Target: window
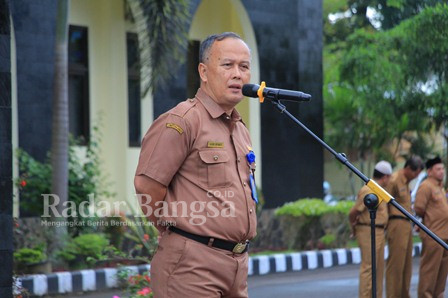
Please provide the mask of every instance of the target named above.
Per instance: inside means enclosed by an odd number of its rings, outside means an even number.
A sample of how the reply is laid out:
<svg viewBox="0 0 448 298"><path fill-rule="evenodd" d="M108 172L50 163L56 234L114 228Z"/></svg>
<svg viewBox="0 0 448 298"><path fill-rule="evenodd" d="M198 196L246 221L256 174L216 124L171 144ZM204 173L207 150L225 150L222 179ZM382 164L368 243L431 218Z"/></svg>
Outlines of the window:
<svg viewBox="0 0 448 298"><path fill-rule="evenodd" d="M128 125L129 147L137 147L141 145L141 110L140 87L140 70L139 47L138 38L136 33L127 33L127 57L128 79Z"/></svg>
<svg viewBox="0 0 448 298"><path fill-rule="evenodd" d="M86 144L89 139L90 126L89 107L89 86L88 51L88 32L86 27L74 26L69 26L69 38L68 43L69 49L68 53L69 65L69 69L68 73L69 77L68 81L69 95L69 131L75 138L80 139L81 144Z"/></svg>

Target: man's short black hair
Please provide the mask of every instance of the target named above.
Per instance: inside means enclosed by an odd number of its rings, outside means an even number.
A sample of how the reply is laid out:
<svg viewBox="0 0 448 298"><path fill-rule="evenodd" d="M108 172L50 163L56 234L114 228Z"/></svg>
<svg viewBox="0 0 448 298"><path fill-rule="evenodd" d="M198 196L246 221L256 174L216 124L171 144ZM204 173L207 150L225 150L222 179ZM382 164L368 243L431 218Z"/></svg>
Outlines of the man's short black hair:
<svg viewBox="0 0 448 298"><path fill-rule="evenodd" d="M404 168L409 167L413 171L419 170L423 170L424 166L422 159L418 156L411 156L406 162L404 166Z"/></svg>
<svg viewBox="0 0 448 298"><path fill-rule="evenodd" d="M436 164L442 163L442 162L441 158L437 156L438 157L432 158L434 159L429 159L426 163L426 168L429 169L435 165Z"/></svg>
<svg viewBox="0 0 448 298"><path fill-rule="evenodd" d="M233 32L224 32L220 34L214 34L209 36L204 40L202 42L200 46L199 55L199 61L200 63L204 63L207 58L208 60L208 57L210 49L215 41L221 41L227 38L234 38L239 39L243 41L241 37L237 34Z"/></svg>

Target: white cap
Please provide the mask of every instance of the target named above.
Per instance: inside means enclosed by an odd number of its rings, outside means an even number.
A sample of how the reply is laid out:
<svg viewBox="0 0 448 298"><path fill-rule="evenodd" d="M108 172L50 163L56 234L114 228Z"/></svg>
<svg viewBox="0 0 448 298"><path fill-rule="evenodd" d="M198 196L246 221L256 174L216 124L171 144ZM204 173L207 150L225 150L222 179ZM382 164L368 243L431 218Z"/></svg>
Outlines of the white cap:
<svg viewBox="0 0 448 298"><path fill-rule="evenodd" d="M392 173L392 167L390 163L386 161L382 160L376 164L374 169L385 175L391 175Z"/></svg>

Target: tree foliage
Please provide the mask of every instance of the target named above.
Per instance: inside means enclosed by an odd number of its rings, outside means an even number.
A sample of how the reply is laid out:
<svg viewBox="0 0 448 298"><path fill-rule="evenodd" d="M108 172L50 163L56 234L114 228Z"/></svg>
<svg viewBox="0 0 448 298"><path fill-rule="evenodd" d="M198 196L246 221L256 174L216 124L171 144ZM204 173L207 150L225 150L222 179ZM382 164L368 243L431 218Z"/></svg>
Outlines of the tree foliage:
<svg viewBox="0 0 448 298"><path fill-rule="evenodd" d="M433 125L438 129L447 119L448 105L447 88L448 78L446 73L448 69L448 5L444 4L431 8L426 9L420 14L411 20L404 22L401 26L394 29L394 34L402 37L401 51L403 55L403 69L407 76L406 78L408 85L413 86L413 93L420 93L420 99L425 99L418 102L414 107L424 109L432 121Z"/></svg>
<svg viewBox="0 0 448 298"><path fill-rule="evenodd" d="M162 84L168 78L172 77L180 64L185 60L185 51L188 40L189 0L127 0L126 2L130 9L137 28L140 52L141 70L142 96L146 95L148 91L153 90L157 85Z"/></svg>
<svg viewBox="0 0 448 298"><path fill-rule="evenodd" d="M326 138L339 149L357 150L360 158L364 159L371 153L387 158L398 153L398 145L402 139L407 139L411 145L422 144L411 148L411 153L426 155L430 149L424 142L426 133L432 128L438 128L446 121L445 117L448 106L446 95L446 73L448 58L448 8L446 4L439 4L421 9L426 4L433 4L439 1L398 0L394 1L356 1L348 0L348 6L353 8L356 2L358 8L367 5L378 5L383 3L382 12L386 11L385 7L396 9L396 14L383 15L381 19L388 22L394 21L398 25L389 30L378 29L372 30L371 26L365 24L344 39L325 45L325 80L326 88L324 88L326 132ZM389 148L395 143L395 150L384 156L385 148ZM412 2L414 8L411 12L404 4Z"/></svg>
<svg viewBox="0 0 448 298"><path fill-rule="evenodd" d="M381 16L381 28L386 30L394 27L400 24L400 22L407 19L419 14L425 7L435 6L439 3L444 3L443 0L381 0L376 0L371 2L372 4Z"/></svg>

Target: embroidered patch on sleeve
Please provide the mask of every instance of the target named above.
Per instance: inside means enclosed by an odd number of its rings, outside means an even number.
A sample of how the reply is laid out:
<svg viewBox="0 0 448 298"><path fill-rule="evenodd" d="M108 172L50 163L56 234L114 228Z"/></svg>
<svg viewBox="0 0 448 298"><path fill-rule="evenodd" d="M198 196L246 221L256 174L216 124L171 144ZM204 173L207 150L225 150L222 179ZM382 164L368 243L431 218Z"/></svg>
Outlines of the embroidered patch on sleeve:
<svg viewBox="0 0 448 298"><path fill-rule="evenodd" d="M173 123L167 123L166 126L167 128L171 128L176 130L179 134L182 134L183 133L183 129L178 125Z"/></svg>

